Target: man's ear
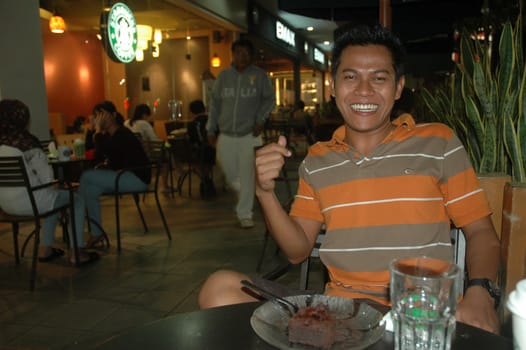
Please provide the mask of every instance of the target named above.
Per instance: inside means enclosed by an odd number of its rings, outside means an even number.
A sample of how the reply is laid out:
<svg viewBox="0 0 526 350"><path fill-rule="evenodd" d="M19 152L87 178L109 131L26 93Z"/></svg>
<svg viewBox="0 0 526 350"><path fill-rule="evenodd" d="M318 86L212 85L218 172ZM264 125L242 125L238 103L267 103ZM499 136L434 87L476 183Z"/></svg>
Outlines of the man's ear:
<svg viewBox="0 0 526 350"><path fill-rule="evenodd" d="M396 84L396 89L395 100L397 100L401 97L405 84L405 76L401 76Z"/></svg>
<svg viewBox="0 0 526 350"><path fill-rule="evenodd" d="M334 79L331 74L331 76L329 78L329 92L332 97L335 97L335 83Z"/></svg>

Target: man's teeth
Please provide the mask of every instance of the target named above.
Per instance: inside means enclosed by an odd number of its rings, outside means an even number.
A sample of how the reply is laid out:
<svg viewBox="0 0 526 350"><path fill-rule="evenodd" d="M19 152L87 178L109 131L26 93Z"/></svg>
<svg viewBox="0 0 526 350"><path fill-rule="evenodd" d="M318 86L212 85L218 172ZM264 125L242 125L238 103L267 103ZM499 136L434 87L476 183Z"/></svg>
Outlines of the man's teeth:
<svg viewBox="0 0 526 350"><path fill-rule="evenodd" d="M352 104L351 107L353 110L361 112L373 112L377 110L378 109L378 105L372 104Z"/></svg>

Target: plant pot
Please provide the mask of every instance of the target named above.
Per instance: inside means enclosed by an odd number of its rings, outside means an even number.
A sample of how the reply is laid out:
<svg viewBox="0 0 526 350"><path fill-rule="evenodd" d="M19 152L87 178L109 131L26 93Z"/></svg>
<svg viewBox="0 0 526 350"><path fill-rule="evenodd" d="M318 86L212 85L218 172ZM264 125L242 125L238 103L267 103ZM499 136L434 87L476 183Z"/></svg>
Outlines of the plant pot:
<svg viewBox="0 0 526 350"><path fill-rule="evenodd" d="M517 282L526 276L526 183L512 182L514 183L507 183L504 190L501 241L501 255L503 260L504 288L504 295L509 294L515 287Z"/></svg>

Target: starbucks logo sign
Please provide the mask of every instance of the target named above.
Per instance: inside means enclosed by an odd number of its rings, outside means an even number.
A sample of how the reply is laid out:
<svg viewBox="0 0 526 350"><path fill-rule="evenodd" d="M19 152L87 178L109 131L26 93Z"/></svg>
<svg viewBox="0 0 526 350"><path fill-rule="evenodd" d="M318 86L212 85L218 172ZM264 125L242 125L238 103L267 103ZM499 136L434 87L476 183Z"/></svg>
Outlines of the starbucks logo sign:
<svg viewBox="0 0 526 350"><path fill-rule="evenodd" d="M104 11L101 15L101 24L100 28L105 50L112 59L118 62L128 63L134 60L137 46L137 31L135 18L130 8L122 3L115 3L108 11Z"/></svg>

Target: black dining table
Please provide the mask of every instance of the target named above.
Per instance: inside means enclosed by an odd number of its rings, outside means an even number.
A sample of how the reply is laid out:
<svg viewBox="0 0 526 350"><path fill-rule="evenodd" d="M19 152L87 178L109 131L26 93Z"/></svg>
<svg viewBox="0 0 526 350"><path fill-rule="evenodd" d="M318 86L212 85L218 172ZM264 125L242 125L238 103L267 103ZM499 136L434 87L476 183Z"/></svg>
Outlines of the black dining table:
<svg viewBox="0 0 526 350"><path fill-rule="evenodd" d="M60 183L69 182L78 182L81 174L84 170L92 168L96 162L92 159L80 158L72 157L72 158L61 160L54 158L49 159L48 164L52 165L55 177Z"/></svg>
<svg viewBox="0 0 526 350"><path fill-rule="evenodd" d="M250 318L254 310L262 304L255 302L242 304L219 307L187 313L178 314L139 326L94 344L95 349L129 350L138 349L150 349L161 350L165 349L180 350L270 350L276 348L268 344L255 333L250 324ZM451 350L513 350L513 343L510 339L492 334L477 328L461 323L457 323L456 331ZM369 350L394 350L393 336L392 332L385 332L384 336L376 343L368 347Z"/></svg>

